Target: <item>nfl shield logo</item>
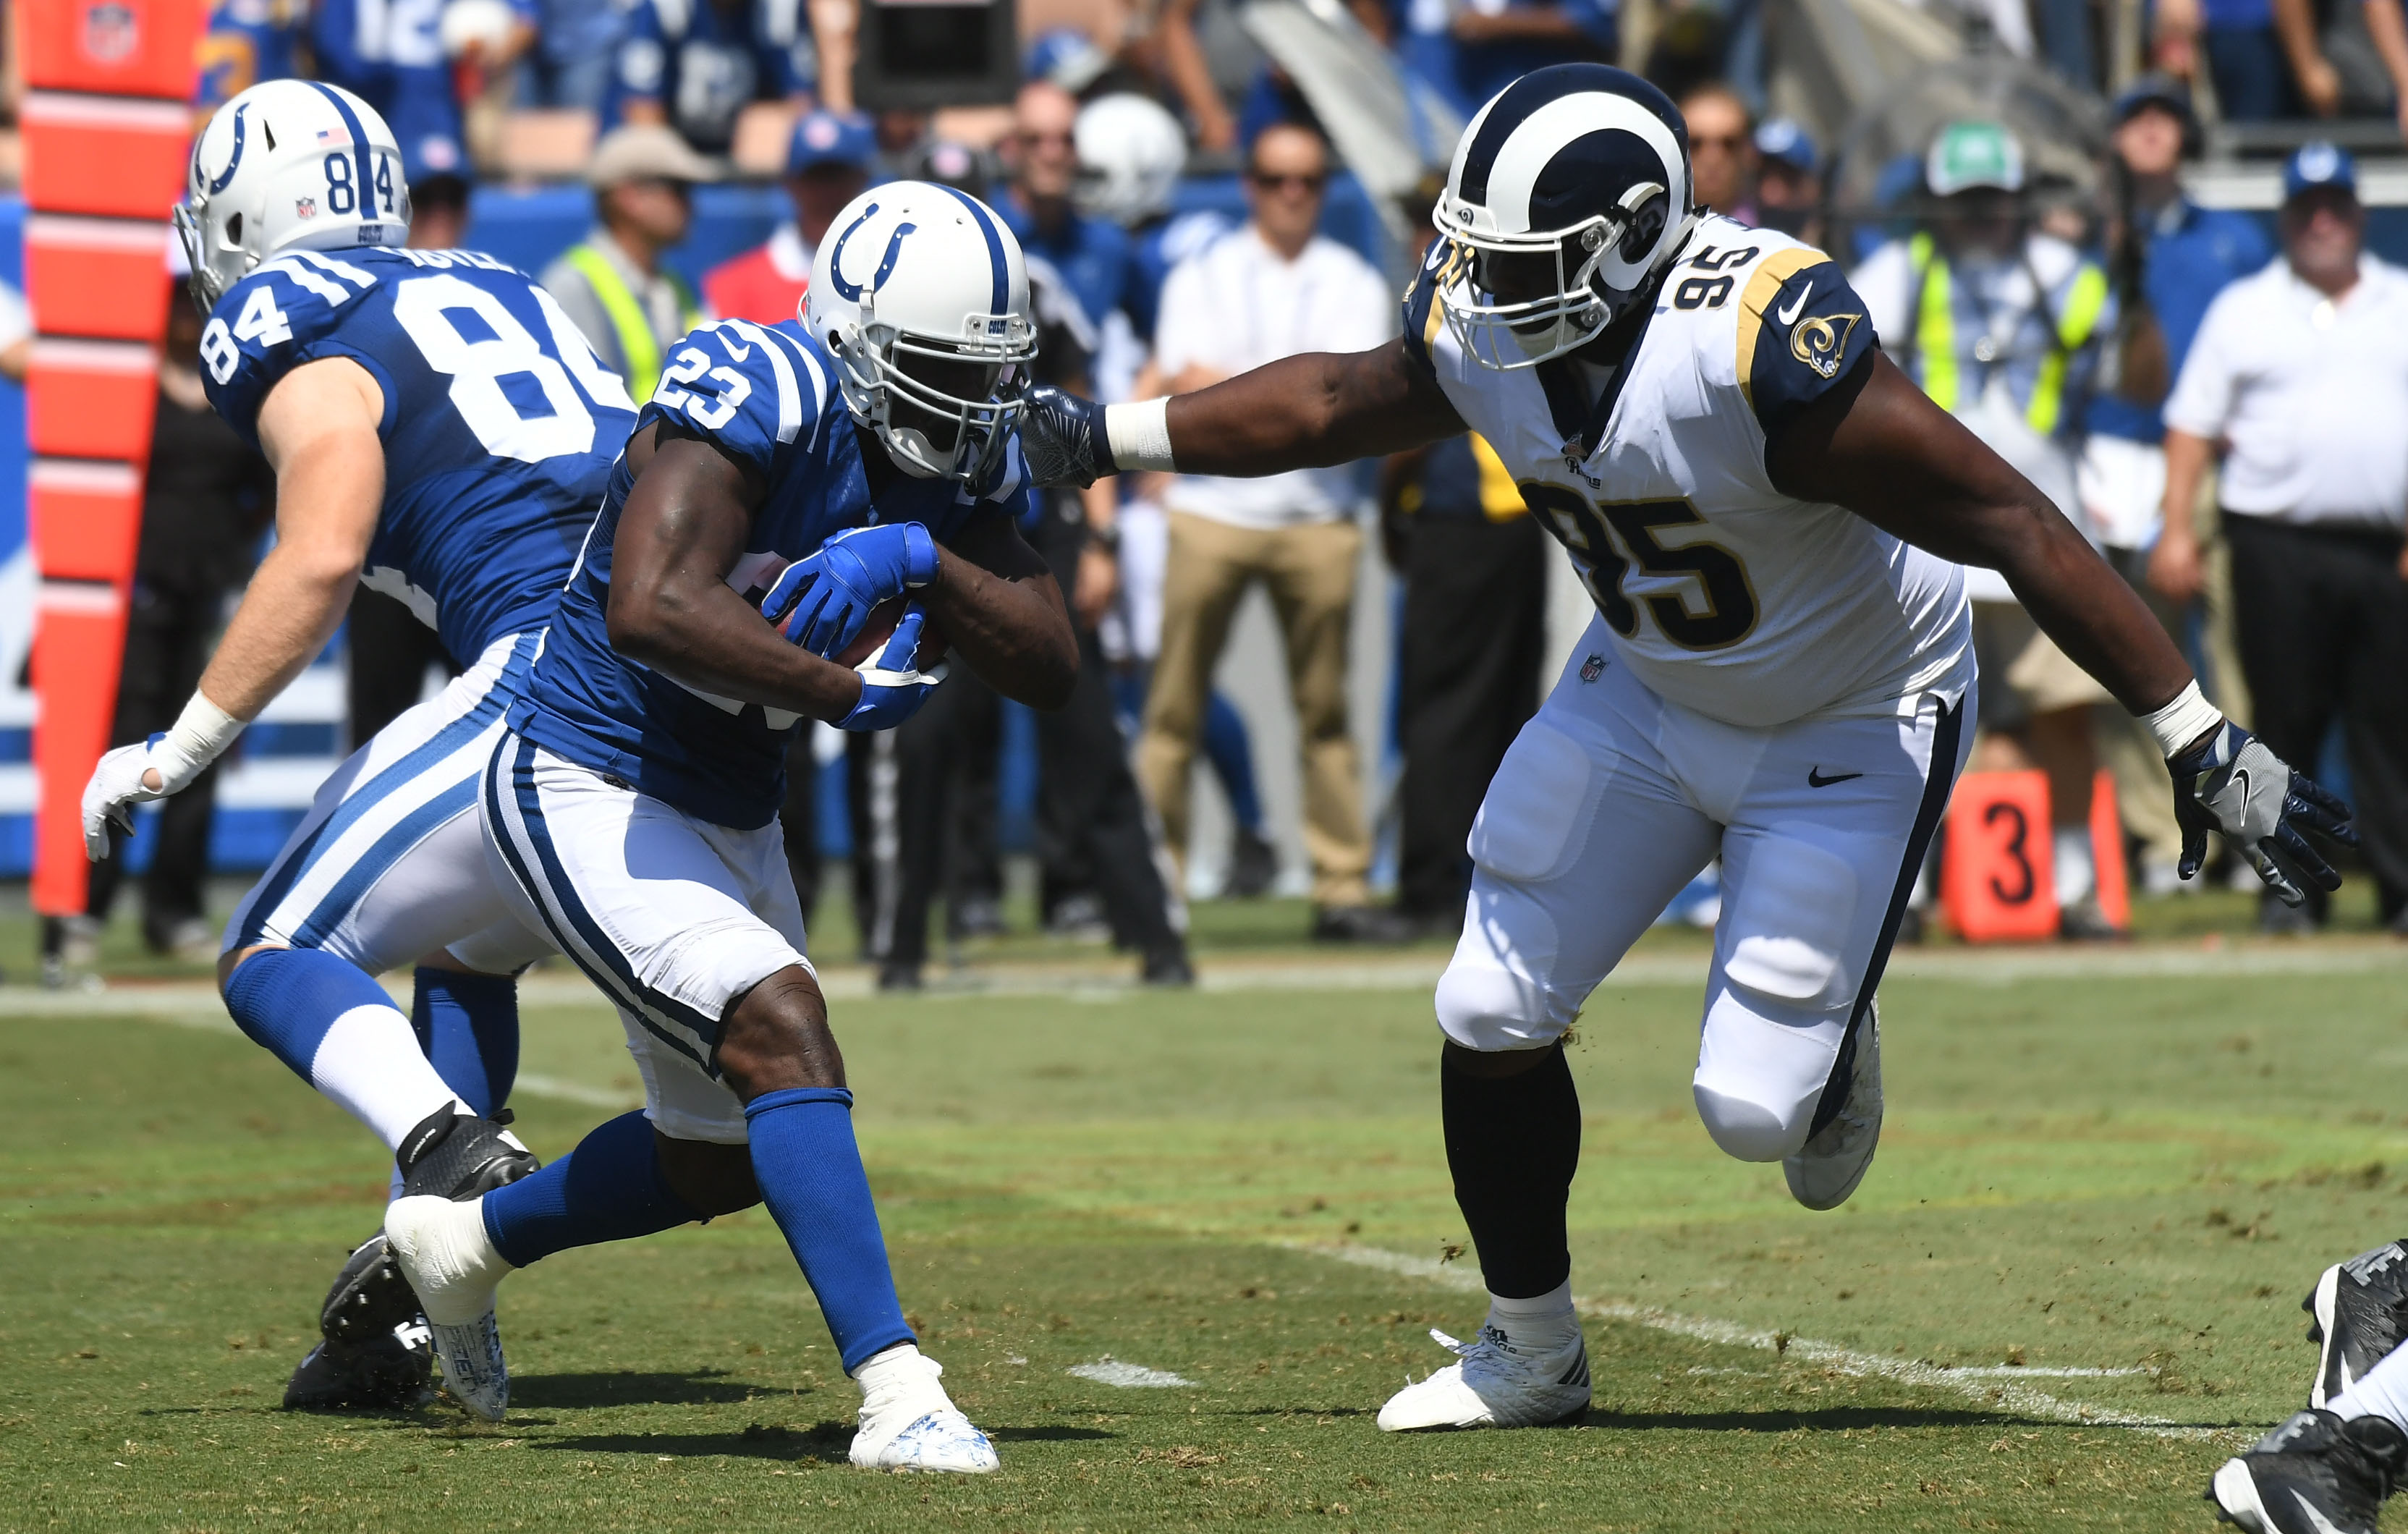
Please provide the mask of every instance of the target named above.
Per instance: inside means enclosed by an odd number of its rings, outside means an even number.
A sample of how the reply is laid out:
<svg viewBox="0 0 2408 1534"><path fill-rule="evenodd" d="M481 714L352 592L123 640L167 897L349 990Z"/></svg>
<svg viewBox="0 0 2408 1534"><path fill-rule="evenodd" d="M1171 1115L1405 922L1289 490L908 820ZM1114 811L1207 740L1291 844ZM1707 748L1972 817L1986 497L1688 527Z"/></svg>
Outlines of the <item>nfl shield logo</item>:
<svg viewBox="0 0 2408 1534"><path fill-rule="evenodd" d="M1602 654L1593 652L1585 658L1579 673L1580 679L1584 683L1594 683L1600 678L1607 664Z"/></svg>
<svg viewBox="0 0 2408 1534"><path fill-rule="evenodd" d="M304 219L314 218L316 211L314 198L308 197L296 198L294 206L296 216Z"/></svg>
<svg viewBox="0 0 2408 1534"><path fill-rule="evenodd" d="M94 62L112 65L133 56L139 47L138 22L133 7L120 0L95 0L85 7L82 44L83 52Z"/></svg>

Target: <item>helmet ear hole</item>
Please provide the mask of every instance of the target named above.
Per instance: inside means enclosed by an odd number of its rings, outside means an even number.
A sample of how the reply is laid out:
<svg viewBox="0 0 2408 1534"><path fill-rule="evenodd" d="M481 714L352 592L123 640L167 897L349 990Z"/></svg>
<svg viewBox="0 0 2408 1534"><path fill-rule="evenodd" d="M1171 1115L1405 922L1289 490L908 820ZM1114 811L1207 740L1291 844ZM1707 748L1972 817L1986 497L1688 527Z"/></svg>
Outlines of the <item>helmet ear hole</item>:
<svg viewBox="0 0 2408 1534"><path fill-rule="evenodd" d="M1630 219L1617 248L1617 253L1623 262L1634 265L1641 264L1661 236L1668 221L1669 195L1659 194L1646 201Z"/></svg>
<svg viewBox="0 0 2408 1534"><path fill-rule="evenodd" d="M239 247L241 243L244 219L240 212L236 212L226 221L226 244L230 247Z"/></svg>

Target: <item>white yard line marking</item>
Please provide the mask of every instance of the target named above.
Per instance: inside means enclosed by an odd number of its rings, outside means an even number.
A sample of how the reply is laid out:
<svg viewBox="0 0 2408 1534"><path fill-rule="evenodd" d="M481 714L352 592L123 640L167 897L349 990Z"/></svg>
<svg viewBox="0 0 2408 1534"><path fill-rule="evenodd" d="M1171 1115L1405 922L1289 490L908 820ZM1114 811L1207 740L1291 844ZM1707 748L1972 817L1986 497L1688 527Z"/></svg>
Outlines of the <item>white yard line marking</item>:
<svg viewBox="0 0 2408 1534"><path fill-rule="evenodd" d="M545 1074L522 1072L515 1079L513 1095L526 1094L595 1107L624 1110L643 1106L640 1093L595 1086L587 1083Z"/></svg>
<svg viewBox="0 0 2408 1534"><path fill-rule="evenodd" d="M1069 1375L1122 1388L1159 1388L1192 1387L1195 1383L1173 1372L1157 1370L1124 1361L1115 1360L1107 1355L1101 1361L1073 1367L1065 1371Z"/></svg>
<svg viewBox="0 0 2408 1534"><path fill-rule="evenodd" d="M2043 1372L2015 1369L1957 1369L1858 1352L1836 1344L1755 1329L1736 1323L1678 1314L1655 1308L1575 1297L1582 1313L1597 1319L1626 1322L1718 1345L1773 1352L1857 1377L1876 1377L1959 1395L1988 1410L2079 1425L2128 1428L2160 1437L2205 1441L2230 1436L2230 1429L2188 1426L2062 1398L2001 1381L2007 1375ZM1295 1250L1372 1269L1421 1279L1461 1292L1484 1292L1478 1270L1372 1247L1283 1244ZM2089 1377L2077 1371L2065 1371L2068 1377ZM2101 1369L2098 1375L2132 1371Z"/></svg>

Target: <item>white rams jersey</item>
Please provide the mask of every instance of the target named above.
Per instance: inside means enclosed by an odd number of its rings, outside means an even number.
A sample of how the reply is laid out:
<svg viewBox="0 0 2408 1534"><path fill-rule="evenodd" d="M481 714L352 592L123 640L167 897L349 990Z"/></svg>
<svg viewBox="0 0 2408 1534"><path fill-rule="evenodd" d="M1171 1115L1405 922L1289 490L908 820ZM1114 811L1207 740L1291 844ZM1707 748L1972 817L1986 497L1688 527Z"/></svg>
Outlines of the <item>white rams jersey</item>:
<svg viewBox="0 0 2408 1534"><path fill-rule="evenodd" d="M1441 240L1404 298L1406 351L1427 366L1468 425L1491 444L1539 517L1569 549L1628 668L1659 695L1727 723L1761 728L1813 715L1889 713L1902 695L1935 687L1958 695L1971 672L1970 617L1956 565L1904 543L1840 507L1798 500L1772 486L1764 465L1768 439L1826 391L1847 383L1878 345L1864 307L1829 257L1785 236L1708 216L1667 277L1625 364L1598 387L1599 371L1560 360L1509 373L1485 367L1465 352L1434 299L1440 287L1465 280Z"/></svg>

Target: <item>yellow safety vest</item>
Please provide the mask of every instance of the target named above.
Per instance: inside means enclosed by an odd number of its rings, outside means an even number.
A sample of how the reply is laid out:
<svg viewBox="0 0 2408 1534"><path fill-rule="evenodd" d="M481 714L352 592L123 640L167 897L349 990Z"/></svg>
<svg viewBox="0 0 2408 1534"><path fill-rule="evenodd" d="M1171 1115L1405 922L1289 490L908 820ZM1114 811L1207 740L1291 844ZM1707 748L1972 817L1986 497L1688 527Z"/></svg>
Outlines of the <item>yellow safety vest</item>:
<svg viewBox="0 0 2408 1534"><path fill-rule="evenodd" d="M590 244L582 242L566 252L568 265L586 279L613 325L626 366L626 380L631 394L639 405L651 397L657 384L661 367L662 345L652 329L649 314L609 258ZM691 291L674 273L665 274L678 296L682 327L690 331L702 323L702 315Z"/></svg>
<svg viewBox="0 0 2408 1534"><path fill-rule="evenodd" d="M1956 410L1960 397L1958 357L1954 332L1953 291L1949 268L1928 234L1916 233L1910 240L1909 255L1919 291L1914 344L1922 364L1922 383L1928 396L1944 409ZM2053 434L2061 420L2066 378L2071 355L2090 340L2105 305L2109 291L2106 277L2098 266L2085 262L2077 271L2050 351L2042 361L2025 411L2027 423L2042 437Z"/></svg>

